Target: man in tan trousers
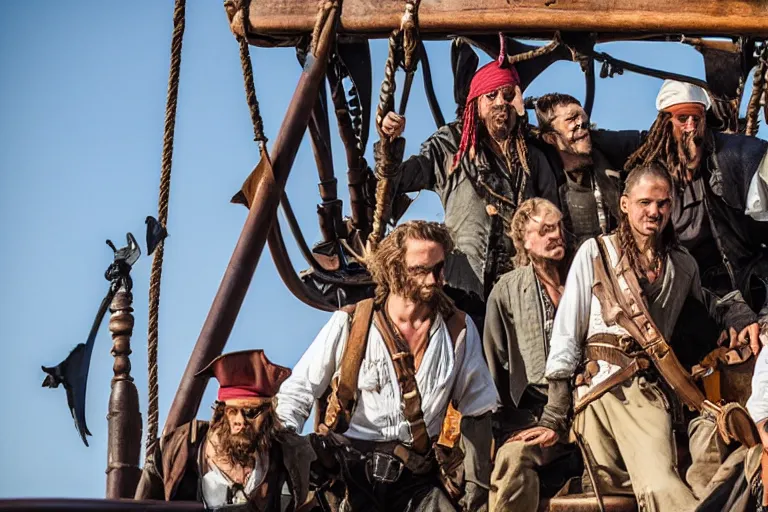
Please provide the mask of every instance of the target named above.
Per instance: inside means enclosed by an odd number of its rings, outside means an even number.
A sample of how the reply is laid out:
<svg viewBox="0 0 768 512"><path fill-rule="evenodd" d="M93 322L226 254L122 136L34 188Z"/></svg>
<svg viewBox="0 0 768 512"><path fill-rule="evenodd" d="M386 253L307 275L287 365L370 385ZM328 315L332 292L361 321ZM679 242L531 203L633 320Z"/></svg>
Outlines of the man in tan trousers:
<svg viewBox="0 0 768 512"><path fill-rule="evenodd" d="M672 206L672 182L664 169L651 165L634 169L627 178L624 193L620 200L620 226L615 234L587 241L576 254L556 316L545 373L549 383L549 394L542 420L555 417L561 425L569 413L572 402L568 384L575 382L574 431L586 446L589 457L585 462L594 470L597 489L601 494L634 494L640 510L677 512L695 509L698 500L677 472L669 386L644 346L660 348L670 338L687 297L705 304L696 263L689 253L678 245L669 222ZM756 328L756 317L736 293L708 303L710 313L721 327L735 329L742 344ZM516 435L545 447L553 444L565 432L543 426L538 429Z"/></svg>
<svg viewBox="0 0 768 512"><path fill-rule="evenodd" d="M539 469L573 454L573 448L560 442L550 447L533 446L512 439L515 434L538 423L547 400L547 384L544 374L553 322L563 289L565 245L561 211L547 199L535 198L523 202L513 216L508 234L515 248L514 270L503 275L489 295L483 341L485 355L501 400L501 406L493 415L494 437L498 448L491 480L489 511L537 511L540 491Z"/></svg>

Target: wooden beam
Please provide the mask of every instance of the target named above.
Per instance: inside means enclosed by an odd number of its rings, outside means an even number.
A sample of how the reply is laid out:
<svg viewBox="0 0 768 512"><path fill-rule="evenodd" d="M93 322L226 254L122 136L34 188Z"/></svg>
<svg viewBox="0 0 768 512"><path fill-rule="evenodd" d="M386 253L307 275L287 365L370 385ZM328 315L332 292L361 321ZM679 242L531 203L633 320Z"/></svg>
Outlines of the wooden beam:
<svg viewBox="0 0 768 512"><path fill-rule="evenodd" d="M424 36L503 31L513 33L568 31L684 34L739 35L768 36L768 1L763 0L473 0L422 0L419 12L420 29ZM249 32L274 36L306 33L311 31L316 20L317 0L273 0L266 2L250 2ZM370 37L384 36L399 25L404 6L403 0L343 0L339 33L364 35ZM232 24L233 31L241 34L242 24Z"/></svg>

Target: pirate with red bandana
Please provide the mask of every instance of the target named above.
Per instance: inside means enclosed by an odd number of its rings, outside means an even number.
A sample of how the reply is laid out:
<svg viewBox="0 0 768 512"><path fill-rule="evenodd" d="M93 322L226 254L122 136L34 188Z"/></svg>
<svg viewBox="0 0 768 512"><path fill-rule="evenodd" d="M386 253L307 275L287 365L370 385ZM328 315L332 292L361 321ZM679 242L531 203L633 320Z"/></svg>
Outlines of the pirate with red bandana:
<svg viewBox="0 0 768 512"><path fill-rule="evenodd" d="M305 439L279 428L272 401L280 385L292 373L289 369L270 362L261 350L248 350L223 355L213 360L197 377L215 377L220 385L211 422L194 420L177 428L163 438L151 457L146 461L136 495L136 499L154 499L170 501L202 501L207 509L275 511L286 509L281 502L282 486L287 481L291 494L289 508L303 504L307 497L310 462L315 459L313 449Z"/></svg>
<svg viewBox="0 0 768 512"><path fill-rule="evenodd" d="M455 300L457 306L471 315L481 325L485 310L485 301L500 274L510 270L514 250L509 240L504 234L518 205L530 197L545 197L555 204L559 204L555 179L545 155L537 148L528 145L528 130L519 76L514 67L507 66L503 48L500 58L480 68L473 77L461 119L443 126L422 144L420 153L411 157L402 164L395 182L397 192L402 193L428 189L439 195L445 211L445 223L452 233L457 251L446 260L446 292ZM405 127L405 118L390 112L381 123L384 133L392 137L400 136Z"/></svg>

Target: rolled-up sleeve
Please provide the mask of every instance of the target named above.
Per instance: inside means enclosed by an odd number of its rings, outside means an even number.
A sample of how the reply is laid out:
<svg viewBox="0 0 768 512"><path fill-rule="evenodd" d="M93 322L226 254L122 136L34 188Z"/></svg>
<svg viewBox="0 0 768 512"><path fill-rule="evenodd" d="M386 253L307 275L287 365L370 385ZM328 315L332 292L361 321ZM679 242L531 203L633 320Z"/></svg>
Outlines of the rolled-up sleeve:
<svg viewBox="0 0 768 512"><path fill-rule="evenodd" d="M555 316L552 335L550 343L550 353L547 360L545 374L547 379L566 379L572 376L581 360L582 344L588 330L591 307L594 273L593 260L598 254L597 239L590 239L582 245L576 254L572 265L567 277L563 294Z"/></svg>
<svg viewBox="0 0 768 512"><path fill-rule="evenodd" d="M349 315L342 311L337 311L323 328L295 366L290 377L283 382L276 397L277 401L276 413L283 426L301 432L314 404L315 400L323 394L328 387L335 372L348 336Z"/></svg>
<svg viewBox="0 0 768 512"><path fill-rule="evenodd" d="M464 416L472 417L495 411L498 406L499 400L497 391L484 357L479 332L471 319L467 314L466 319L466 336L464 342L464 355L454 387L452 400L457 410Z"/></svg>

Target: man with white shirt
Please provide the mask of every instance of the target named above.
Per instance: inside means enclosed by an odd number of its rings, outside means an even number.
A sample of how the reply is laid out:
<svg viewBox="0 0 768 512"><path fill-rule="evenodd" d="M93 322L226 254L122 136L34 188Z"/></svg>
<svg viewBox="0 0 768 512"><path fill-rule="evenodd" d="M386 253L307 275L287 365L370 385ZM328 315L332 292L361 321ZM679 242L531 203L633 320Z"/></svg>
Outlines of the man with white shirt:
<svg viewBox="0 0 768 512"><path fill-rule="evenodd" d="M678 245L669 221L672 209L672 181L666 171L655 165L638 167L629 174L620 202L621 218L617 233L587 241L576 254L556 316L545 373L549 383L548 401L539 426L517 437L548 447L563 435L571 403L569 383L576 380L573 429L586 448L587 464L593 469L597 494L634 494L642 511L691 511L699 502L677 472L672 407L677 400L692 406L700 406L704 397L689 382L667 344L687 297L705 303L696 263L689 253ZM755 315L736 292L709 305L709 311L723 328L735 328L740 344L757 339L759 332Z"/></svg>
<svg viewBox="0 0 768 512"><path fill-rule="evenodd" d="M326 445L335 445L330 456L343 468L338 476L347 487L343 499L351 510L455 510L441 486L433 448L450 402L462 415L461 428L466 488L462 506L465 510L482 510L486 508L490 471L491 431L490 413L497 407L498 395L483 357L479 333L469 317L456 309L442 291L444 259L454 246L446 227L433 222L411 221L398 226L384 239L366 263L376 284L376 297L357 304L353 310L336 311L295 367L292 376L283 383L277 396L277 414L284 428L301 431L316 400L329 393L326 410L317 412L321 422L318 431L325 435ZM323 453L318 453L320 461L326 460Z"/></svg>

